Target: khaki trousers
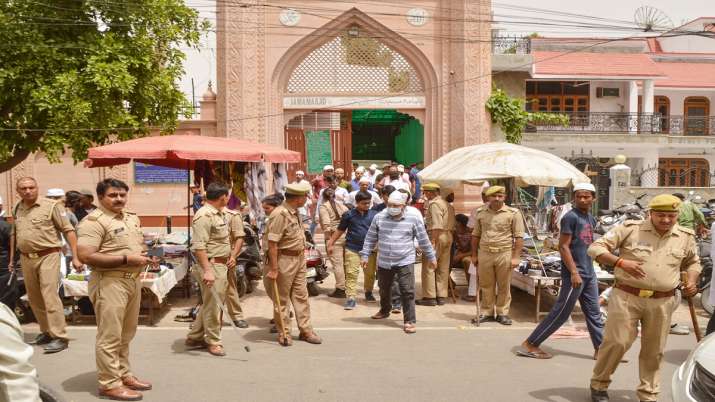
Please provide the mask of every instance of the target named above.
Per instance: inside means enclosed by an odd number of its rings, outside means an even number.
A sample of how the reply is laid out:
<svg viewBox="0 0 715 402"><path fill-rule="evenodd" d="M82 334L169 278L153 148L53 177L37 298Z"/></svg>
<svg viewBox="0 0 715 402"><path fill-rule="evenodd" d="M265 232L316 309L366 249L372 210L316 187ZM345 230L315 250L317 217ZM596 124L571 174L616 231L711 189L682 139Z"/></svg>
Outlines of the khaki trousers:
<svg viewBox="0 0 715 402"><path fill-rule="evenodd" d="M511 250L492 253L486 250L479 250L478 257L478 282L482 293L481 304L482 313L487 315L493 315L496 306L496 315L508 315L511 301L511 286L510 286L512 274L511 261Z"/></svg>
<svg viewBox="0 0 715 402"><path fill-rule="evenodd" d="M296 256L290 256L283 254L279 254L278 261L278 266L279 274L277 280L278 295L280 299L280 304L281 310L279 311L275 298L274 281L265 275L268 269L268 263L265 267L263 280L266 291L274 304L274 320L279 331L281 331L280 324L280 317L282 316L286 332L291 332L291 321L289 315L289 309L288 302L292 304L298 327L301 333L311 333L313 330L310 321L310 308L309 304L306 277L306 264L305 259L302 255Z"/></svg>
<svg viewBox="0 0 715 402"><path fill-rule="evenodd" d="M237 268L235 267L227 270L227 283L228 285L226 293L226 302L229 318L233 321L243 319L243 312L240 303L240 299L238 294L237 281Z"/></svg>
<svg viewBox="0 0 715 402"><path fill-rule="evenodd" d="M221 338L220 334L222 322L220 305L224 303L228 286L227 274L228 268L223 264L213 263L212 266L214 271L215 279L213 286L218 296L218 300L215 298L212 290L203 283L203 271L199 264L192 267L192 273L195 279L200 285L202 300L202 305L190 331L187 338L197 341L205 340L208 345L221 345Z"/></svg>
<svg viewBox="0 0 715 402"><path fill-rule="evenodd" d="M659 370L670 326L672 313L674 309L675 297L653 299L643 298L628 293L616 288L613 291L608 303L608 318L606 322L604 338L598 352L597 360L591 381L591 387L597 390L606 390L611 382L611 378L623 356L630 348L637 336L639 321L641 324L641 348L639 356L639 370L640 384L637 389L638 399L642 401L656 401L660 390Z"/></svg>
<svg viewBox="0 0 715 402"><path fill-rule="evenodd" d="M88 292L95 311L97 330L95 350L98 381L101 389L109 389L122 386L121 378L132 375L129 362L129 345L136 332L141 301L141 283L139 279L129 279L103 276L101 271L94 271L90 277L88 285Z"/></svg>
<svg viewBox="0 0 715 402"><path fill-rule="evenodd" d="M25 286L31 308L38 322L42 333L47 333L53 338L67 339L66 326L62 302L59 296L60 272L60 262L61 254L57 252L38 258L29 258L24 255L20 258L24 278Z"/></svg>
<svg viewBox="0 0 715 402"><path fill-rule="evenodd" d="M345 285L345 289L347 297L357 297L357 286L359 275L361 268L360 264L361 260L359 254L345 248L344 253L344 263L346 276ZM373 292L377 266L377 253L372 253L369 258L367 267L364 270L364 288L365 292Z"/></svg>
<svg viewBox="0 0 715 402"><path fill-rule="evenodd" d="M437 268L433 271L426 268L427 260L423 257L423 269L421 270L422 290L423 298L433 299L437 297L444 298L448 298L449 274L452 240L452 233L443 231L436 240L435 245L435 252L437 260Z"/></svg>
<svg viewBox="0 0 715 402"><path fill-rule="evenodd" d="M338 289L345 290L346 283L346 273L344 259L344 240L335 243L333 249L333 253L328 256L331 264L331 267L334 273L336 283L335 288ZM327 248L327 240L326 242L326 250Z"/></svg>

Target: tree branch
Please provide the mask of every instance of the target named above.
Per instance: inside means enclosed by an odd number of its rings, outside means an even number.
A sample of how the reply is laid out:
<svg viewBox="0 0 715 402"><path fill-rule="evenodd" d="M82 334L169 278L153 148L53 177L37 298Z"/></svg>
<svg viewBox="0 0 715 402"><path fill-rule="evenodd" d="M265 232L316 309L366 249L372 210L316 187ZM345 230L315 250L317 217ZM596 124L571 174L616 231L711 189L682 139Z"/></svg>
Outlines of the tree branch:
<svg viewBox="0 0 715 402"><path fill-rule="evenodd" d="M16 151L14 155L9 159L0 163L0 173L5 172L10 170L21 163L30 155L29 150L21 149Z"/></svg>

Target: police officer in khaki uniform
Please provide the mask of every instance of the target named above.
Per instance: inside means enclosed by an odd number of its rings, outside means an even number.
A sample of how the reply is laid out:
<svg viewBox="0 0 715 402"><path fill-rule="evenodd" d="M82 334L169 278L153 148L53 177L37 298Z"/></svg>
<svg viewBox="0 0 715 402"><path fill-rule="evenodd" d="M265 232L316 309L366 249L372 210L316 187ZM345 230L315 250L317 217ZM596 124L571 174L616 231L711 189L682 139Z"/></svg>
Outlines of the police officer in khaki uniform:
<svg viewBox="0 0 715 402"><path fill-rule="evenodd" d="M331 189L325 189L323 192L323 200L318 212L320 226L325 238L326 250L328 250L329 242L336 231L341 220L342 215L349 210L344 204L335 201L335 192ZM346 273L344 263L344 254L345 238L341 237L336 240L328 255L334 274L336 283L334 292L329 295L329 297L340 298L346 298Z"/></svg>
<svg viewBox="0 0 715 402"><path fill-rule="evenodd" d="M141 282L138 275L147 265L157 263L145 255L139 218L134 214L124 210L127 200L128 185L118 179L104 179L96 188L100 206L88 214L78 226L78 257L93 270L88 283L89 296L94 307L97 325L96 344L95 348L100 397L118 400L139 400L143 397L139 391L150 390L153 385L134 376L129 365L129 345L136 332L141 301Z"/></svg>
<svg viewBox="0 0 715 402"><path fill-rule="evenodd" d="M415 304L427 306L443 305L448 297L449 283L449 270L454 227L455 223L454 212L446 201L440 195L440 186L435 183L427 183L421 187L428 204L425 219L426 228L437 257L437 265L436 270L422 269L421 277L423 298ZM427 267L427 263L423 263L423 267Z"/></svg>
<svg viewBox="0 0 715 402"><path fill-rule="evenodd" d="M62 255L62 234L66 238L74 256L72 263L76 269L81 270L83 265L76 256L77 238L73 227L69 221L66 210L60 201L38 198L38 186L35 178L25 177L18 180L15 187L23 200L13 208L14 224L14 238L15 244L20 253L20 260L24 276L25 285L31 308L39 324L41 332L32 343L44 346L45 353L53 353L61 351L68 347L65 318L62 304L58 292L60 277L60 267Z"/></svg>
<svg viewBox="0 0 715 402"><path fill-rule="evenodd" d="M512 321L508 316L511 300L510 286L513 268L519 265L521 251L523 247L524 226L522 214L519 210L505 205L505 188L501 186L492 186L486 190L487 204L479 209L475 218L475 224L473 232L472 254L472 261L477 261L479 284L482 294L481 306L483 313L477 319L481 322L496 321L504 325L511 325ZM496 319L493 315L496 306Z"/></svg>
<svg viewBox="0 0 715 402"><path fill-rule="evenodd" d="M198 264L191 267L194 277L200 285L202 300L202 305L185 342L188 347L195 348L207 347L209 353L215 356L225 356L225 352L221 342L220 332L222 323L221 316L221 305L224 301L228 286L228 269L227 265L231 252L230 241L229 218L224 211L229 199L229 187L219 183L210 183L206 189L206 202L193 217L192 227L193 233L191 248L196 257Z"/></svg>
<svg viewBox="0 0 715 402"><path fill-rule="evenodd" d="M322 340L313 330L310 320L310 311L306 281L305 240L304 229L297 210L305 203L310 187L302 184L291 184L286 186L285 195L285 201L271 213L266 231L268 242L268 262L264 279L265 288L274 303L274 319L279 328L278 342L284 346L289 346L293 343L290 334L290 321L288 313L288 301L292 304L300 332L299 339L314 344L321 344ZM279 311L274 288L274 283L277 287L280 306ZM280 328L281 323L285 326Z"/></svg>
<svg viewBox="0 0 715 402"><path fill-rule="evenodd" d="M665 194L654 197L649 203L650 217L643 221L628 221L612 230L589 246L588 254L600 263L615 266L616 283L608 304L608 318L606 322L604 340L597 354L597 360L591 382L591 393L593 402L604 402L609 400L607 391L611 378L623 356L637 337L639 321L641 325L641 350L639 356L639 367L640 383L637 390L639 401L656 401L660 390L659 371L664 349L669 331L672 313L676 306L675 290L681 284L680 273L687 270L687 282L682 285L682 294L687 297L697 294L697 280L701 271L694 232L677 224L680 201L677 197ZM619 249L619 256L612 254Z"/></svg>
<svg viewBox="0 0 715 402"><path fill-rule="evenodd" d="M248 324L244 318L238 293L237 274L237 257L240 255L245 235L243 224L243 217L241 213L224 207L224 211L229 221L230 240L232 245L231 253L227 264L228 270L227 277L228 285L226 299L227 312L234 323L238 328L248 328Z"/></svg>

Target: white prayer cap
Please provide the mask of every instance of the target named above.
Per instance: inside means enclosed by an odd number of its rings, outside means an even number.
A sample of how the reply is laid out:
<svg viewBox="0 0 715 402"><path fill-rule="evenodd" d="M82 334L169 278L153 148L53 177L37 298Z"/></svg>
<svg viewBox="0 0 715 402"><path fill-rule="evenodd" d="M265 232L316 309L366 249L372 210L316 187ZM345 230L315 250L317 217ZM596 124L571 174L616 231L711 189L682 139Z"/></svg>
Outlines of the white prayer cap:
<svg viewBox="0 0 715 402"><path fill-rule="evenodd" d="M358 166L360 167L356 168L355 172L359 173L363 173L365 172L365 168L362 166Z"/></svg>
<svg viewBox="0 0 715 402"><path fill-rule="evenodd" d="M326 165L325 167L324 165L323 171L334 170L335 170L333 166L331 165Z"/></svg>
<svg viewBox="0 0 715 402"><path fill-rule="evenodd" d="M296 175L303 175L304 177L305 173L301 170L298 170L297 172L296 170Z"/></svg>
<svg viewBox="0 0 715 402"><path fill-rule="evenodd" d="M369 178L365 177L361 177L359 181L359 184L365 183L370 184L371 182Z"/></svg>
<svg viewBox="0 0 715 402"><path fill-rule="evenodd" d="M397 168L398 172L403 173L404 173L404 169L405 171L404 165L398 165Z"/></svg>
<svg viewBox="0 0 715 402"><path fill-rule="evenodd" d="M49 197L61 197L65 196L65 193L63 189L57 188L50 188L52 189L48 189L47 192L46 196Z"/></svg>
<svg viewBox="0 0 715 402"><path fill-rule="evenodd" d="M405 205L407 200L407 194L397 191L393 191L390 195L388 199L388 203L398 204L401 205Z"/></svg>
<svg viewBox="0 0 715 402"><path fill-rule="evenodd" d="M581 190L584 190L589 191L595 193L596 191L595 187L593 184L589 183L579 183L574 186L574 192Z"/></svg>
<svg viewBox="0 0 715 402"><path fill-rule="evenodd" d="M369 169L372 170L376 170L378 166L377 165L373 163L373 164L370 165Z"/></svg>

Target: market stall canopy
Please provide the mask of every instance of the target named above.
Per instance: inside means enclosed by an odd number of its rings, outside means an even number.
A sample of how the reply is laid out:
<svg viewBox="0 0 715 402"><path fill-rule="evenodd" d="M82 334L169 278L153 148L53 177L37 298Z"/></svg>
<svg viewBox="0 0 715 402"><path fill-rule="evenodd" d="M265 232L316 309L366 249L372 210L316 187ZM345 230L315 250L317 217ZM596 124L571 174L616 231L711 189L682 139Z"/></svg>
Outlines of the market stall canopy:
<svg viewBox="0 0 715 402"><path fill-rule="evenodd" d="M489 179L514 178L518 186L532 185L545 186L566 187L571 184L590 182L589 178L570 163L552 154L535 149L508 143L489 143L460 148L447 153L428 166L418 174L422 182L437 182L446 187L452 188L464 183L471 184L479 184Z"/></svg>
<svg viewBox="0 0 715 402"><path fill-rule="evenodd" d="M103 167L129 163L132 160L148 164L176 168L193 168L196 160L222 161L291 163L300 162L300 153L283 149L272 145L262 144L238 139L192 135L167 135L145 137L97 147L89 148L88 159L83 163L88 167Z"/></svg>

